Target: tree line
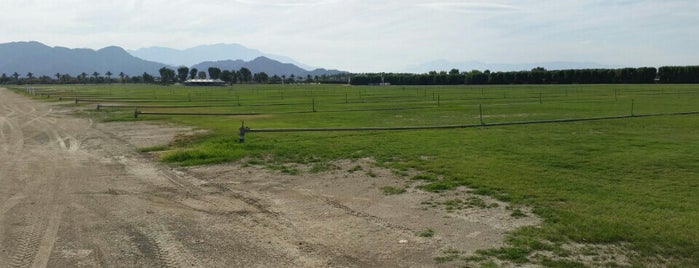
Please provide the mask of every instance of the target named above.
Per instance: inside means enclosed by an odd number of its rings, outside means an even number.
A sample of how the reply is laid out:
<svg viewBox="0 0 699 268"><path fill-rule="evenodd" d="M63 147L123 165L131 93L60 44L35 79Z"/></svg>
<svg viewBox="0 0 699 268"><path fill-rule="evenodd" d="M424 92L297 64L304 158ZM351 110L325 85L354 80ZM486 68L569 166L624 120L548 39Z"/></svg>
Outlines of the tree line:
<svg viewBox="0 0 699 268"><path fill-rule="evenodd" d="M539 66L529 71L519 71L497 72L474 70L467 72L461 72L457 69L453 69L448 72L444 71L439 72L433 71L421 74L405 73L369 73L352 75L350 85L372 85L386 83L393 85L447 85L470 84L599 84L609 84L622 83L626 84L639 83L699 83L699 66L665 66L658 69L651 67L610 69L580 69L558 70L547 70Z"/></svg>
<svg viewBox="0 0 699 268"><path fill-rule="evenodd" d="M84 72L78 75L62 74L36 76L30 72L23 76L16 72L9 75L5 73L0 74L0 84L69 84L92 83L150 83L168 85L175 83L183 83L189 79L219 79L230 85L240 83L280 84L291 83L348 83L354 85L370 85L384 83L395 85L434 85L487 84L574 84L655 83L699 83L699 66L664 66L657 69L652 67L609 69L585 69L547 70L541 67L526 71L497 72L474 70L466 72L461 72L457 69L453 69L448 72L444 71L433 71L421 74L407 73L371 73L355 74L343 73L332 75L311 76L275 75L270 76L264 72L253 73L247 68L243 67L238 70L222 70L216 67L211 67L206 70L181 66L175 70L165 67L159 69L159 76L155 76L145 72L140 75L130 76L123 73L115 74L110 71L104 73L94 72L90 74Z"/></svg>
<svg viewBox="0 0 699 268"><path fill-rule="evenodd" d="M104 75L98 72L94 72L91 74L83 73L75 75L57 73L53 76L42 75L37 77L31 71L24 76L16 72L9 75L5 73L0 74L0 84L78 84L127 83L147 83L168 85L176 83L183 83L190 79L207 79L220 80L230 85L238 83L282 84L289 83L348 83L350 74L327 75L315 76L297 76L293 74L288 75L273 75L271 76L264 72L253 73L247 68L243 67L237 70L222 70L216 67L209 67L206 71L182 66L174 70L167 67L163 67L157 71L160 76L155 76L145 72L140 75L135 75L131 76L121 72L116 76L110 71L105 72Z"/></svg>

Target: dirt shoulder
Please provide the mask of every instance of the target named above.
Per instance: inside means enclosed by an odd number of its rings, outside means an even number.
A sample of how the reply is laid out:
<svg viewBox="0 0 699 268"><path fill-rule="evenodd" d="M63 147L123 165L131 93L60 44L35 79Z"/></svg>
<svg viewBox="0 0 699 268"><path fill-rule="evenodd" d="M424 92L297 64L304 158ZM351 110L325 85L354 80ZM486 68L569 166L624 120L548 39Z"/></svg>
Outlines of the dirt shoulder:
<svg viewBox="0 0 699 268"><path fill-rule="evenodd" d="M175 135L191 133L192 129L152 123L97 123L87 119L70 116L58 106L30 100L0 88L0 256L0 267L84 267L107 266L150 267L154 266L179 267L413 267L458 266L456 262L438 262L435 258L456 252L465 257L476 250L502 246L504 233L518 227L538 224L540 220L524 209L528 217L512 217L507 204L462 189L441 194L429 193L415 188L417 183L373 165L371 159L336 161L328 171L312 173L309 167L297 166L300 175L290 175L245 162L187 168L174 168L152 161L148 156L136 152L137 148L169 143ZM388 195L382 189L406 189L403 193Z"/></svg>

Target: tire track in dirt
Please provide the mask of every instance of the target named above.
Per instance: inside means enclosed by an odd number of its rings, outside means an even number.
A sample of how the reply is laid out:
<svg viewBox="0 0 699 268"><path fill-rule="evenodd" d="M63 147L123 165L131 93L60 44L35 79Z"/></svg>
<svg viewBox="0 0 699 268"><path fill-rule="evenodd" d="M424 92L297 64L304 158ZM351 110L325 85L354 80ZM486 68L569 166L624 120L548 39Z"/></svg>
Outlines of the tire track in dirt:
<svg viewBox="0 0 699 268"><path fill-rule="evenodd" d="M20 193L16 193L11 197L3 202L1 207L0 208L0 224L1 226L4 222L4 218L7 212L18 204L19 204L21 200L25 198L25 196L24 195ZM4 228L0 228L0 238L2 238L4 234L3 234L5 230Z"/></svg>
<svg viewBox="0 0 699 268"><path fill-rule="evenodd" d="M38 250L43 234L45 230L44 226L37 218L33 218L31 225L25 227L22 234L19 238L16 249L11 258L10 267L14 268L27 267L32 267L33 262Z"/></svg>
<svg viewBox="0 0 699 268"><path fill-rule="evenodd" d="M407 227L391 223L379 217L355 210L343 204L336 200L327 197L319 196L314 197L335 208L345 211L347 214L364 219L372 223L383 227L388 229L392 229L414 233L411 229Z"/></svg>
<svg viewBox="0 0 699 268"><path fill-rule="evenodd" d="M53 247L55 243L61 220L63 213L65 207L59 206L58 208L52 209L52 212L48 219L48 222L43 235L40 243L38 247L34 262L34 267L47 267L47 266Z"/></svg>
<svg viewBox="0 0 699 268"><path fill-rule="evenodd" d="M160 224L153 224L142 231L155 247L155 252L157 257L165 267L203 267L197 259L190 252L186 250L184 246L170 234L164 225Z"/></svg>

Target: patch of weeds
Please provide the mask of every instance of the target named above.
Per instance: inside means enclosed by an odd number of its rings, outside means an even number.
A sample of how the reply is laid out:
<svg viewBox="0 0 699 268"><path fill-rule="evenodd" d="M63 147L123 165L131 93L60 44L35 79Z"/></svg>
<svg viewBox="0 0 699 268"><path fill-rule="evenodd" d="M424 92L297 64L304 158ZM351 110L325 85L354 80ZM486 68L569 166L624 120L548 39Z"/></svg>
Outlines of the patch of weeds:
<svg viewBox="0 0 699 268"><path fill-rule="evenodd" d="M385 196L386 195L394 195L401 194L406 192L406 188L402 187L386 186L382 186L381 189Z"/></svg>
<svg viewBox="0 0 699 268"><path fill-rule="evenodd" d="M477 251L477 253L487 256L492 256L502 260L507 260L511 261L515 263L525 263L529 262L527 257L532 251L531 249L523 247L501 247L503 248L482 250Z"/></svg>
<svg viewBox="0 0 699 268"><path fill-rule="evenodd" d="M443 252L444 255L436 257L433 259L438 263L443 263L455 261L455 260L460 259L461 256L459 251L455 249L450 249Z"/></svg>
<svg viewBox="0 0 699 268"><path fill-rule="evenodd" d="M417 236L422 237L433 237L434 235L434 231L431 229L429 228L417 233Z"/></svg>
<svg viewBox="0 0 699 268"><path fill-rule="evenodd" d="M399 170L393 170L393 174L397 175L398 176L405 177L409 175L407 172Z"/></svg>
<svg viewBox="0 0 699 268"><path fill-rule="evenodd" d="M437 177L431 174L427 174L424 173L413 176L411 179L414 180L421 180L425 181L432 182L437 180Z"/></svg>
<svg viewBox="0 0 699 268"><path fill-rule="evenodd" d="M281 172L286 174L293 175L299 175L300 173L300 171L295 167L291 167L283 166L283 169L282 167Z"/></svg>
<svg viewBox="0 0 699 268"><path fill-rule="evenodd" d="M420 186L420 188L426 191L433 192L440 192L448 190L450 190L459 186L459 184L453 181L449 180L440 180L442 181L437 181L424 185Z"/></svg>
<svg viewBox="0 0 699 268"><path fill-rule="evenodd" d="M333 164L328 162L318 162L314 163L310 170L310 173L318 173L326 171L329 171L337 168L338 167Z"/></svg>
<svg viewBox="0 0 699 268"><path fill-rule="evenodd" d="M587 267L582 263L569 260L553 260L549 258L545 257L540 261L542 265L547 267L562 268L582 268Z"/></svg>
<svg viewBox="0 0 699 268"><path fill-rule="evenodd" d="M515 218L520 218L527 217L527 215L519 209L516 209L509 215Z"/></svg>
<svg viewBox="0 0 699 268"><path fill-rule="evenodd" d="M300 174L300 171L294 166L290 167L282 164L267 164L266 167L273 170L276 170L282 173L290 175L296 175Z"/></svg>
<svg viewBox="0 0 699 268"><path fill-rule="evenodd" d="M257 165L262 165L265 163L262 160L258 159L251 159L247 161L247 164L252 166Z"/></svg>
<svg viewBox="0 0 699 268"><path fill-rule="evenodd" d="M363 168L359 165L357 165L347 171L350 173L352 173L363 170Z"/></svg>
<svg viewBox="0 0 699 268"><path fill-rule="evenodd" d="M370 170L366 172L366 175L373 178L377 177L377 174L375 173L371 170Z"/></svg>

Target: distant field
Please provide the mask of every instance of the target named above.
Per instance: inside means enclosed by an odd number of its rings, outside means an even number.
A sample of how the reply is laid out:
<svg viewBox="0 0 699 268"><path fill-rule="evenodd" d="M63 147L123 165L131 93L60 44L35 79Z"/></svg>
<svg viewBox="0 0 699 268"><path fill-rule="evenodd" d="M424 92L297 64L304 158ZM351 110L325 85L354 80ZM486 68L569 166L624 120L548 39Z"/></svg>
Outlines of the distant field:
<svg viewBox="0 0 699 268"><path fill-rule="evenodd" d="M85 112L105 120L166 120L210 130L207 134L175 143L166 148L145 148L162 152L162 161L182 165L192 165L249 159L257 161L310 163L321 164L335 159L371 157L398 172L412 167L436 178L424 187L429 191L445 191L464 185L514 204L532 206L545 221L541 228L523 229L511 235L510 246L481 253L520 263L532 252L542 250L565 256L562 243L613 244L626 248L632 264L642 266L648 262L687 267L699 264L699 115L658 116L595 121L437 130L332 132L247 133L245 143L238 143L238 130L242 121L251 128L292 128L434 126L507 122L699 111L699 85L526 85L504 86L393 86L383 87L328 85L237 85L230 87L196 87L114 84L109 85L33 86L36 97L79 99L79 105L104 105L99 110ZM255 114L233 116L149 115L148 113L186 113ZM144 113L134 119L135 108ZM550 266L563 265L567 263L543 263ZM15 90L26 92L27 85Z"/></svg>

